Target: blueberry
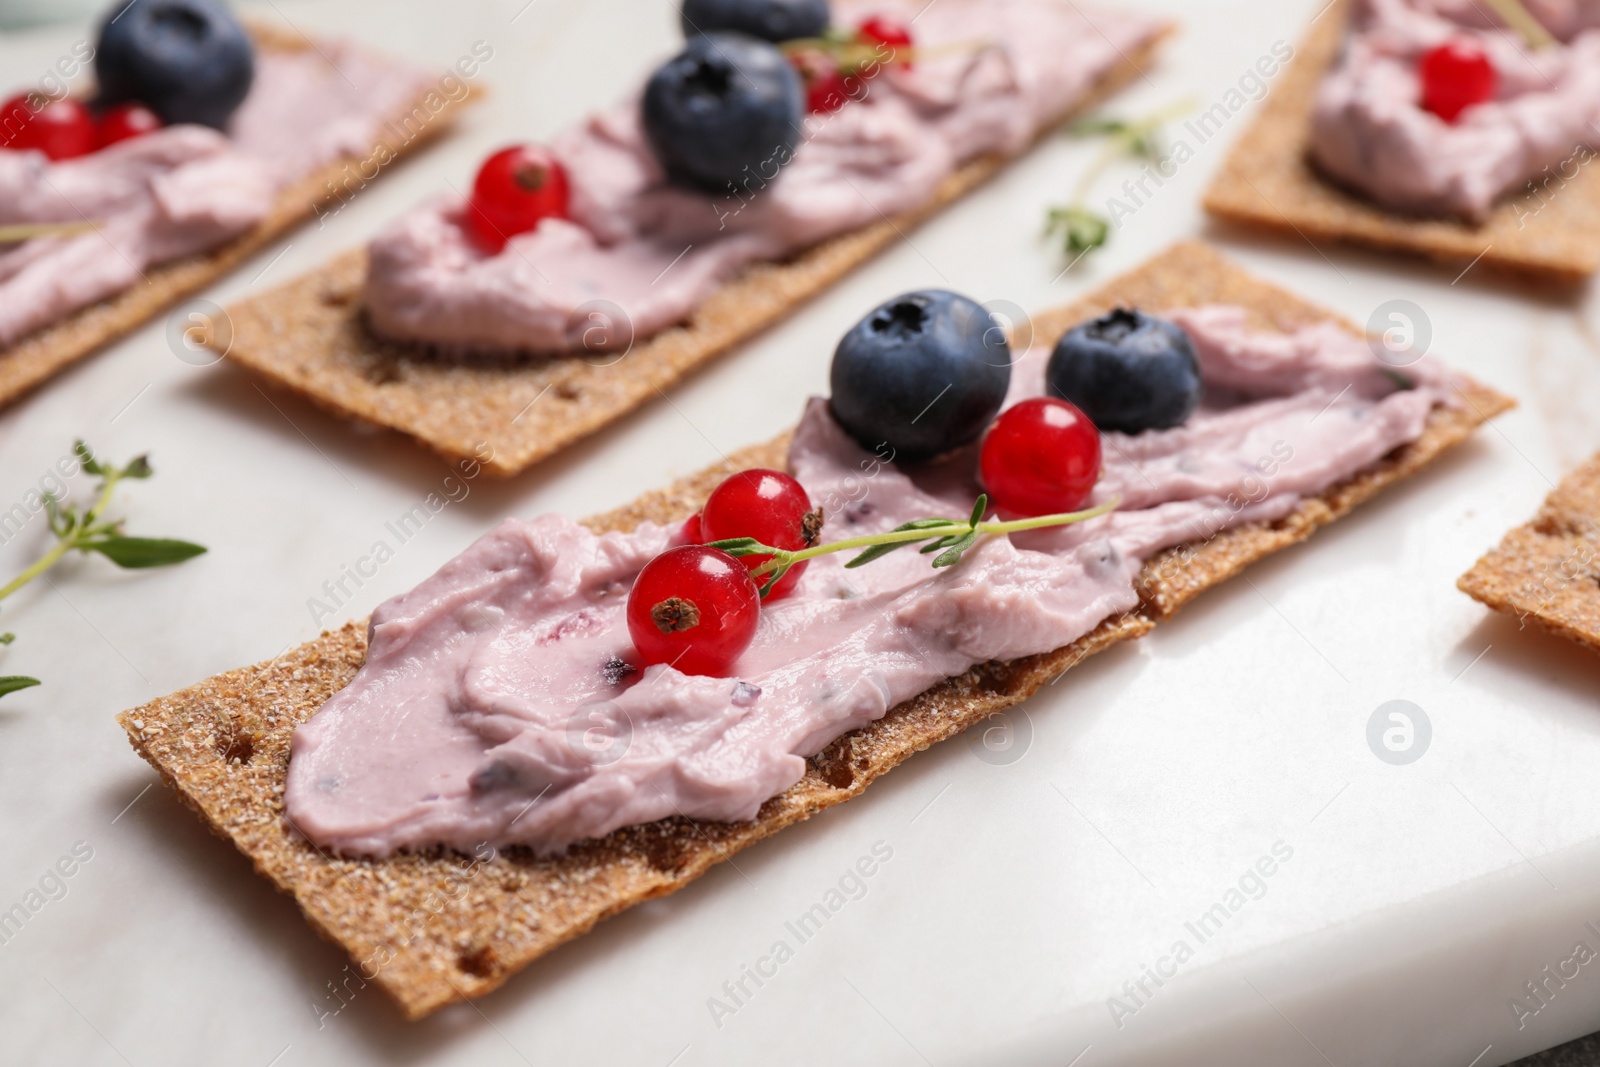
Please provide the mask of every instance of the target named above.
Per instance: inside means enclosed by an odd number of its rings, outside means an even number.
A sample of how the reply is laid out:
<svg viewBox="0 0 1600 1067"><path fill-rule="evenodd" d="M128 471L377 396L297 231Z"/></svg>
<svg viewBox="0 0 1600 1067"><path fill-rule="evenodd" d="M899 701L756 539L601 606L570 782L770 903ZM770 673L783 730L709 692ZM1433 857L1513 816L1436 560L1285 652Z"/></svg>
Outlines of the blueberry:
<svg viewBox="0 0 1600 1067"><path fill-rule="evenodd" d="M253 46L248 35L220 0L130 0L117 6L101 28L95 60L100 92L99 103L105 106L137 101L155 110L166 124L193 123L223 129L250 89L254 74Z"/></svg>
<svg viewBox="0 0 1600 1067"><path fill-rule="evenodd" d="M685 37L716 31L734 31L776 42L822 36L831 21L828 0L683 0L680 15Z"/></svg>
<svg viewBox="0 0 1600 1067"><path fill-rule="evenodd" d="M1177 427L1187 421L1200 403L1202 384L1190 337L1175 323L1134 310L1118 309L1066 332L1056 345L1045 371L1048 391L1077 405L1100 429L1133 434L1144 430Z"/></svg>
<svg viewBox="0 0 1600 1067"><path fill-rule="evenodd" d="M899 461L921 460L974 441L994 418L1005 399L1011 376L1012 355L1001 326L986 309L964 296L938 289L908 293L880 306L849 331L838 345L831 368L831 412L844 429L865 448L881 453L885 444Z"/></svg>
<svg viewBox="0 0 1600 1067"><path fill-rule="evenodd" d="M657 70L646 86L642 108L644 128L652 149L673 182L715 192L730 192L735 184L755 191L778 176L779 169L788 163L798 142L804 114L804 94L800 77L777 46L740 34L712 33L690 38L684 50Z"/></svg>

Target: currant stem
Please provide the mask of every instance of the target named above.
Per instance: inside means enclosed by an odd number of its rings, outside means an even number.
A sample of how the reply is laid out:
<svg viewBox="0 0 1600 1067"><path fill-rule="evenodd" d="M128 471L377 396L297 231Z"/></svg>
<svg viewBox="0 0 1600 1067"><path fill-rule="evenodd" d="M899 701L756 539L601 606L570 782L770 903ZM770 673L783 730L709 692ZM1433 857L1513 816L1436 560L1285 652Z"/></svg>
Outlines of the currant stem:
<svg viewBox="0 0 1600 1067"><path fill-rule="evenodd" d="M869 535L832 542L801 550L789 551L762 545L751 548L748 554L771 554L771 558L750 571L753 578L759 578L775 571L822 555L883 545L936 540L947 537L960 537L974 532L980 535L996 535L1077 523L1102 516L1116 509L1121 503L1121 497L1114 498L1091 509L1008 521L982 521L975 525L969 522L953 521L943 525Z"/></svg>

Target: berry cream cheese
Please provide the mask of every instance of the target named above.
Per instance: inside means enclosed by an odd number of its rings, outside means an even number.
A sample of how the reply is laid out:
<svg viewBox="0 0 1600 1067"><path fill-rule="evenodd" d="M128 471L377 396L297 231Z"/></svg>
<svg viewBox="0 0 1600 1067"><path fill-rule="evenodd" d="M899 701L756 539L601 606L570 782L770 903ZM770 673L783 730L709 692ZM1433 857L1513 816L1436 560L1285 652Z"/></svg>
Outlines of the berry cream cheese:
<svg viewBox="0 0 1600 1067"><path fill-rule="evenodd" d="M1527 7L1557 37L1557 44L1535 51L1490 18L1485 7L1471 0L1355 0L1351 33L1343 53L1319 88L1312 117L1311 156L1325 174L1389 207L1422 214L1453 215L1481 222L1500 197L1564 162L1569 168L1592 158L1600 116L1600 3L1595 0L1529 0ZM1429 52L1453 42L1480 55L1492 69L1489 99L1464 108L1450 121L1424 107L1423 66ZM1464 77L1447 69L1435 76L1445 79Z"/></svg>
<svg viewBox="0 0 1600 1067"><path fill-rule="evenodd" d="M344 43L330 43L318 50L260 52L250 92L231 120L226 134L201 126L181 123L82 156L53 163L38 151L0 151L0 225L94 220L99 232L35 239L0 252L0 349L83 308L145 282L148 269L211 250L250 229L268 216L285 190L336 159L370 153L386 120L404 112L427 91L433 79L424 71Z"/></svg>
<svg viewBox="0 0 1600 1067"><path fill-rule="evenodd" d="M373 615L368 658L351 683L294 733L285 800L292 824L323 848L378 857L406 848L522 844L545 854L623 826L673 816L742 821L803 775L806 757L942 680L982 662L1061 648L1138 603L1134 582L1143 561L1168 546L1202 540L1236 523L1273 519L1420 436L1433 406L1451 403L1452 378L1430 358L1405 368L1408 389L1376 363L1367 342L1329 323L1286 334L1252 332L1243 309L1219 306L1172 313L1190 337L1207 390L1198 410L1178 428L1104 436L1105 471L1092 500L1122 499L1118 511L1077 525L983 538L953 568L934 570L915 552L892 553L861 569L845 570L842 554L814 557L791 595L764 605L755 638L726 677L688 676L662 664L634 673L625 609L633 579L653 558L684 539L678 525L598 535L561 516L506 521L414 590L382 605ZM828 541L885 531L916 517L966 513L978 492L974 445L914 471L881 462L845 433L822 400L812 400L792 441L789 468L827 516ZM1006 401L1012 405L1042 393L1048 347L1021 356Z"/></svg>
<svg viewBox="0 0 1600 1067"><path fill-rule="evenodd" d="M832 112L806 116L798 148L783 171L750 176L736 194L708 194L669 184L646 139L637 98L564 133L551 146L571 185L570 219L549 218L493 255L481 250L461 223L469 205L463 196L445 195L403 216L373 242L365 298L371 327L385 336L447 348L555 352L625 345L683 321L723 282L751 263L781 260L823 240L926 205L960 164L989 153L1016 153L1085 98L1099 79L1164 30L1160 19L1055 0L947 0L934 4L878 0L834 6L836 23L853 25L871 13L916 18L917 59L909 70L893 65L868 82L863 98ZM622 311L630 327L596 332L588 311L601 300Z"/></svg>

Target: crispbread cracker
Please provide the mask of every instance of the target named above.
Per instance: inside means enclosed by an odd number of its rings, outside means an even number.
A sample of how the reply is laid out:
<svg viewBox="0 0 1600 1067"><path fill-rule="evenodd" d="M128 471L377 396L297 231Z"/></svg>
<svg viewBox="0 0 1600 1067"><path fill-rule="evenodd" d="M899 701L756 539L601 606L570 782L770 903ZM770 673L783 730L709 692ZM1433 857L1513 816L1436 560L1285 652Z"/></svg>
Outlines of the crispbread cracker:
<svg viewBox="0 0 1600 1067"><path fill-rule="evenodd" d="M620 910L679 888L740 848L855 795L906 757L1021 701L1085 657L1148 631L1191 597L1259 558L1297 541L1461 441L1484 419L1512 403L1489 388L1468 384L1462 409L1437 407L1422 438L1275 523L1245 525L1152 561L1143 574L1144 607L1110 620L1071 646L1046 654L976 667L891 710L883 719L839 739L811 761L801 782L763 805L756 821L731 824L672 819L626 829L575 847L565 857L541 859L513 849L460 876L465 859L457 855L402 856L382 861L332 859L292 832L281 816L291 731L353 677L365 654L365 625L354 622L267 663L227 673L119 716L134 746L216 832L231 839L277 887L291 894L317 930L340 945L415 1019L453 1000L485 994L535 958ZM1054 336L1070 325L1120 303L1162 308L1229 300L1254 310L1263 324L1291 326L1331 316L1235 268L1204 246L1185 243L1074 306L1041 316L1032 326L1040 336ZM687 517L726 474L753 466L782 467L788 440L784 435L588 523L595 530L627 529L646 519L665 523Z"/></svg>
<svg viewBox="0 0 1600 1067"><path fill-rule="evenodd" d="M435 138L451 124L459 107L478 92L472 89L461 102L448 102L409 143L385 136L366 155L341 158L280 193L272 211L255 228L212 251L155 267L143 272L147 282L79 310L0 351L0 408L9 405L55 374L133 330L182 299L207 287L245 260L312 216L316 208L330 202L346 167L372 155L382 146L401 157ZM299 51L313 46L310 41L293 33L253 23L248 27L259 48L278 51Z"/></svg>
<svg viewBox="0 0 1600 1067"><path fill-rule="evenodd" d="M1205 209L1227 220L1282 231L1313 241L1327 239L1417 253L1461 268L1473 262L1518 274L1574 283L1600 270L1600 169L1586 165L1566 184L1510 197L1500 202L1482 225L1451 219L1427 219L1396 213L1340 189L1317 174L1306 158L1316 88L1338 53L1348 21L1349 0L1340 0L1317 19L1287 69L1272 86L1254 123L1234 147L1204 199Z"/></svg>
<svg viewBox="0 0 1600 1067"><path fill-rule="evenodd" d="M1520 617L1600 653L1600 457L1599 453L1573 472L1551 493L1533 521L1508 533L1504 540L1458 580L1458 588L1492 609Z"/></svg>
<svg viewBox="0 0 1600 1067"><path fill-rule="evenodd" d="M366 328L360 297L368 265L365 249L350 251L307 275L230 308L232 338L227 357L338 415L397 430L451 459L482 458L488 444L493 456L482 465L492 475L511 476L623 416L705 363L791 314L803 303L906 234L906 230L986 181L1007 161L993 155L967 163L943 182L932 201L918 210L830 239L786 262L753 265L716 292L685 325L664 331L626 353L466 360L439 357L425 347L382 340ZM1143 71L1170 28L1110 71L1072 113L1091 108Z"/></svg>

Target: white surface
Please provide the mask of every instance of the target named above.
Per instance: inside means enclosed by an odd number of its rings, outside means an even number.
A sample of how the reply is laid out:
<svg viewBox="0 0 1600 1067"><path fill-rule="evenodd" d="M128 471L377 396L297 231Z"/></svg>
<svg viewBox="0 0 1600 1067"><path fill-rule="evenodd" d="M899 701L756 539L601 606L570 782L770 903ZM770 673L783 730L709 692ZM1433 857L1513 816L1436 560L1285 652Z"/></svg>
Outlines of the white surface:
<svg viewBox="0 0 1600 1067"><path fill-rule="evenodd" d="M725 1064L1116 1063L1433 1064L1490 1066L1600 1027L1600 965L1589 965L1519 1032L1506 1001L1600 924L1600 721L1595 658L1492 617L1454 589L1454 578L1600 442L1600 354L1586 294L1570 299L1359 253L1218 235L1250 267L1361 320L1389 298L1414 299L1433 319L1436 352L1522 399L1524 406L1424 476L1198 602L1149 639L1096 658L1026 705L1032 745L1014 765L984 764L960 738L916 757L857 800L742 854L678 895L633 910L527 970L496 995L410 1026L370 987L330 1016L346 962L224 842L208 835L128 748L113 713L316 635L307 601L447 475L442 465L399 437L355 431L226 367L195 368L171 356L158 322L0 416L0 503L9 508L81 434L113 458L150 450L159 475L121 497L132 531L199 539L212 554L171 571L131 575L78 559L6 605L0 621L20 635L0 666L48 683L0 703L0 910L21 899L55 860L85 840L95 855L0 953L0 1062L78 1064ZM1052 283L1061 263L1038 236L1046 204L1064 197L1093 150L1056 139L766 336L585 445L509 484L475 483L339 611L353 617L422 578L504 514L611 507L793 421L804 395L823 389L833 343L863 311L895 292L932 283L1037 309L1061 303L1184 236L1207 233L1197 196L1248 115L1239 115L1091 261ZM207 294L223 303L317 264L446 181L462 185L489 147L550 132L620 93L677 39L668 0L537 0L513 23L522 2L282 3L262 11L323 32L342 29L443 66L484 38L498 51L484 74L496 92L454 138L387 176L326 227L298 233ZM1319 4L1146 2L1186 22L1162 65L1114 106L1140 112L1194 92L1209 105L1278 38L1293 40ZM1294 853L1254 899L1119 1031L1106 1005L1279 839ZM880 839L894 851L867 887L719 1029L707 1004ZM1395 697L1421 704L1435 727L1432 748L1412 766L1382 764L1365 745L1368 715ZM61 29L0 41L0 61L12 82L44 69L74 38ZM0 569L12 573L46 544L41 520L0 551Z"/></svg>

